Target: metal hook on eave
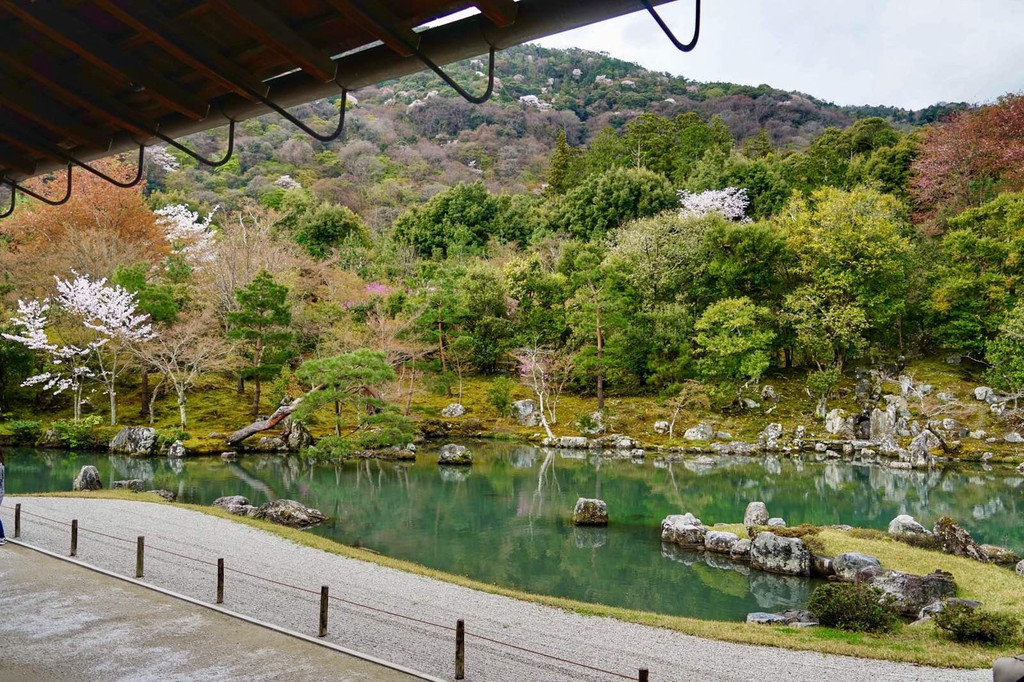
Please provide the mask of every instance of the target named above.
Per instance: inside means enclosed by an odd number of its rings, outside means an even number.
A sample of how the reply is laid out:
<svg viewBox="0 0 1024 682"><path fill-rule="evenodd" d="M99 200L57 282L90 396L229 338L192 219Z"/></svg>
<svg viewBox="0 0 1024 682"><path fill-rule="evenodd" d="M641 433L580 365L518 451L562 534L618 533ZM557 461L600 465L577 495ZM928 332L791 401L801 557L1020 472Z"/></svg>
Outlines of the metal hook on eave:
<svg viewBox="0 0 1024 682"><path fill-rule="evenodd" d="M260 101L304 132L308 135L322 142L330 142L339 138L343 132L346 118L347 98L347 89L342 88L342 93L338 125L333 133L326 135L319 133L306 125L298 119L287 112L284 108L265 97L258 96Z"/></svg>
<svg viewBox="0 0 1024 682"><path fill-rule="evenodd" d="M479 96L472 95L452 79L448 74L425 55L418 50L414 50L414 55L441 78L461 96L468 101L474 104L481 104L489 100L493 93L495 74L495 56L496 48L491 46L489 50L488 84L484 93Z"/></svg>
<svg viewBox="0 0 1024 682"><path fill-rule="evenodd" d="M685 44L680 42L668 26L656 11L649 0L641 0L642 3L666 35L678 50L685 52L692 51L698 42L701 20L701 0L696 0L695 26L693 36L691 41Z"/></svg>
<svg viewBox="0 0 1024 682"><path fill-rule="evenodd" d="M22 186L14 183L10 183L13 189L15 189L50 206L59 206L66 203L70 198L72 194L72 165L70 162L67 167L67 186L65 196L58 200L52 200Z"/></svg>
<svg viewBox="0 0 1024 682"><path fill-rule="evenodd" d="M229 119L229 134L228 147L225 156L221 159L217 161L212 161L200 155L157 130L153 134L160 139L183 152L200 163L215 168L225 165L232 157L234 149L235 127L235 119Z"/></svg>
<svg viewBox="0 0 1024 682"><path fill-rule="evenodd" d="M138 185L143 176L145 156L145 146L140 143L139 148L138 168L136 175L133 180L126 182L119 181L88 165L70 156L67 157L72 163L109 183L122 188L130 188Z"/></svg>
<svg viewBox="0 0 1024 682"><path fill-rule="evenodd" d="M7 218L14 213L16 205L16 189L14 183L5 179L0 179L0 185L5 183L10 186L11 198L11 204L9 209L0 215L0 219Z"/></svg>

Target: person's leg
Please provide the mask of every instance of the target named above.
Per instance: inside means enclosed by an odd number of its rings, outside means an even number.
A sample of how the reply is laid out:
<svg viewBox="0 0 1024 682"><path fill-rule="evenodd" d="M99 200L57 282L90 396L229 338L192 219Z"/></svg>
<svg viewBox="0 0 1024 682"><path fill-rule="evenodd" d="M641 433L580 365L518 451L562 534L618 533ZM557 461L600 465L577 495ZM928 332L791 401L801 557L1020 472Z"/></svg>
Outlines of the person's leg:
<svg viewBox="0 0 1024 682"><path fill-rule="evenodd" d="M0 519L0 541L6 542L2 519Z"/></svg>

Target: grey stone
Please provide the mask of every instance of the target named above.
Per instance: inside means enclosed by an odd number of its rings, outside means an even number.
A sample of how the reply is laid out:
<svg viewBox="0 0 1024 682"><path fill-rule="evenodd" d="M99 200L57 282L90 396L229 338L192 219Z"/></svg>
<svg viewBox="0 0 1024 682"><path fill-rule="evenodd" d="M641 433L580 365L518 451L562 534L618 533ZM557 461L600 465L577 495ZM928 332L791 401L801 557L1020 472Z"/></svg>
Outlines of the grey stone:
<svg viewBox="0 0 1024 682"><path fill-rule="evenodd" d="M973 609L982 606L981 602L971 600L956 598L952 598L943 600L936 601L925 606L920 610L917 616L919 622L930 618L941 611L946 606L952 604L959 604Z"/></svg>
<svg viewBox="0 0 1024 682"><path fill-rule="evenodd" d="M530 427L534 427L540 424L540 416L536 404L533 400L527 399L513 402L511 406L513 417L518 425Z"/></svg>
<svg viewBox="0 0 1024 682"><path fill-rule="evenodd" d="M239 495L220 497L213 502L212 506L222 508L233 514L240 515L245 515L248 509L256 509L246 497Z"/></svg>
<svg viewBox="0 0 1024 682"><path fill-rule="evenodd" d="M946 363L952 365L961 365L961 355L957 354L953 354L946 357Z"/></svg>
<svg viewBox="0 0 1024 682"><path fill-rule="evenodd" d="M1015 571L1018 576L1024 577L1024 561L1020 561L1015 567Z"/></svg>
<svg viewBox="0 0 1024 682"><path fill-rule="evenodd" d="M1004 438L1005 441L1011 443L1020 443L1024 442L1024 436L1017 432L1010 432L1005 435Z"/></svg>
<svg viewBox="0 0 1024 682"><path fill-rule="evenodd" d="M749 538L741 538L731 546L730 557L735 560L742 561L749 561L752 542Z"/></svg>
<svg viewBox="0 0 1024 682"><path fill-rule="evenodd" d="M779 397L775 389L772 385L766 385L762 387L761 393L761 397L762 401L769 402L778 402Z"/></svg>
<svg viewBox="0 0 1024 682"><path fill-rule="evenodd" d="M289 418L284 421L284 429L281 437L284 443L285 450L292 452L298 452L314 444L314 439L306 426L301 422Z"/></svg>
<svg viewBox="0 0 1024 682"><path fill-rule="evenodd" d="M587 498L579 498L575 504L572 519L573 524L578 525L608 525L608 507L605 501L599 499Z"/></svg>
<svg viewBox="0 0 1024 682"><path fill-rule="evenodd" d="M585 434L591 435L602 434L605 430L605 426L603 422L603 413L600 411L595 411L589 415L589 421L586 423L577 425L581 432Z"/></svg>
<svg viewBox="0 0 1024 682"><path fill-rule="evenodd" d="M825 428L828 433L853 438L853 431L848 422L846 411L839 408L834 408L825 416Z"/></svg>
<svg viewBox="0 0 1024 682"><path fill-rule="evenodd" d="M743 523L746 528L750 528L754 526L762 526L767 525L770 517L766 504L760 501L749 502L746 508L744 515L744 519Z"/></svg>
<svg viewBox="0 0 1024 682"><path fill-rule="evenodd" d="M237 451L225 451L220 454L220 459L231 462L238 460L238 455Z"/></svg>
<svg viewBox="0 0 1024 682"><path fill-rule="evenodd" d="M179 440L175 440L169 447L167 451L167 457L170 459L180 459L186 457L186 452L183 443Z"/></svg>
<svg viewBox="0 0 1024 682"><path fill-rule="evenodd" d="M710 441L714 436L714 429L712 425L706 422L702 422L697 425L686 430L683 435L684 439L694 441Z"/></svg>
<svg viewBox="0 0 1024 682"><path fill-rule="evenodd" d="M855 582L857 574L864 569L873 568L880 568L880 563L877 557L855 552L841 554L833 559L833 567L835 574L842 580L848 582Z"/></svg>
<svg viewBox="0 0 1024 682"><path fill-rule="evenodd" d="M725 554L731 554L732 548L739 539L737 535L733 533L724 531L709 530L706 534L705 539L705 547L707 551Z"/></svg>
<svg viewBox="0 0 1024 682"><path fill-rule="evenodd" d="M920 576L893 570L887 570L876 574L869 579L869 584L880 589L885 593L894 597L897 607L904 616L915 617L923 607L936 601L955 597L956 585L951 574L939 570L924 576Z"/></svg>
<svg viewBox="0 0 1024 682"><path fill-rule="evenodd" d="M779 517L773 517L768 520L767 526L771 527L782 528L786 527L786 522L783 518Z"/></svg>
<svg viewBox="0 0 1024 682"><path fill-rule="evenodd" d="M929 531L912 516L904 514L901 514L892 519L888 526L888 533L895 536L904 535L932 535Z"/></svg>
<svg viewBox="0 0 1024 682"><path fill-rule="evenodd" d="M463 416L466 412L465 407L459 403L451 403L441 411L442 416L449 418L454 418Z"/></svg>
<svg viewBox="0 0 1024 682"><path fill-rule="evenodd" d="M438 460L438 465L468 465L472 464L473 458L472 453L464 446L456 444L445 444L441 449Z"/></svg>
<svg viewBox="0 0 1024 682"><path fill-rule="evenodd" d="M582 436L563 436L557 440L556 446L567 449L587 449L589 445L589 442L587 438Z"/></svg>
<svg viewBox="0 0 1024 682"><path fill-rule="evenodd" d="M980 386L975 388L973 393L975 400L987 402L994 396L994 392L992 388L985 386Z"/></svg>
<svg viewBox="0 0 1024 682"><path fill-rule="evenodd" d="M936 521L933 532L941 544L943 551L949 554L971 558L985 563L988 559L981 547L973 538L969 532L956 524L952 518L945 516Z"/></svg>
<svg viewBox="0 0 1024 682"><path fill-rule="evenodd" d="M681 515L670 515L663 520L661 527L661 541L673 543L685 548L703 549L707 530L700 519L689 513Z"/></svg>
<svg viewBox="0 0 1024 682"><path fill-rule="evenodd" d="M747 614L746 624L773 625L788 625L789 621L784 616L777 614L762 612L756 612Z"/></svg>
<svg viewBox="0 0 1024 682"><path fill-rule="evenodd" d="M764 531L757 535L752 544L751 553L751 566L756 569L778 574L807 576L810 574L811 556L804 542L798 538L779 537L770 532Z"/></svg>
<svg viewBox="0 0 1024 682"><path fill-rule="evenodd" d="M110 442L108 451L112 454L121 454L131 456L145 456L155 454L157 445L157 433L154 428L146 427L123 427Z"/></svg>
<svg viewBox="0 0 1024 682"><path fill-rule="evenodd" d="M784 432L783 426L779 423L769 423L764 429L759 436L759 444L762 448L775 449L778 447L778 441L782 436Z"/></svg>
<svg viewBox="0 0 1024 682"><path fill-rule="evenodd" d="M981 548L985 555L991 563L1008 566L1016 564L1021 561L1021 557L1013 551L1004 547L987 544L982 544Z"/></svg>
<svg viewBox="0 0 1024 682"><path fill-rule="evenodd" d="M169 502L173 502L176 497L173 492L161 489L155 489L146 491L147 494L153 494L158 496Z"/></svg>
<svg viewBox="0 0 1024 682"><path fill-rule="evenodd" d="M316 509L310 508L294 500L280 499L261 505L256 511L248 514L254 518L266 520L276 524L292 527L304 528L320 523L326 519L326 515Z"/></svg>
<svg viewBox="0 0 1024 682"><path fill-rule="evenodd" d="M87 465L83 466L73 483L73 491L92 491L102 489L102 483L96 466Z"/></svg>
<svg viewBox="0 0 1024 682"><path fill-rule="evenodd" d="M142 492L145 486L144 481L137 479L131 479L127 480L123 480L113 481L111 485L111 489L124 489L131 490L135 492Z"/></svg>
<svg viewBox="0 0 1024 682"><path fill-rule="evenodd" d="M667 435L670 430L670 423L667 421L656 421L653 426L653 429L656 434L663 435Z"/></svg>

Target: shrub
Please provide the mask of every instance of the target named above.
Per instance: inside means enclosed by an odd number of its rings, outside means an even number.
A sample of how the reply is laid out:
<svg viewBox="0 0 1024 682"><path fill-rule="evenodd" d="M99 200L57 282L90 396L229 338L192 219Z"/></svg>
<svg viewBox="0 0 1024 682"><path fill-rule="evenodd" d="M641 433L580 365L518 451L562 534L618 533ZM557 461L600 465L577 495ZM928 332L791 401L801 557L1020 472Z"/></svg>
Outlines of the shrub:
<svg viewBox="0 0 1024 682"><path fill-rule="evenodd" d="M854 632L890 632L896 628L899 622L898 612L893 598L876 588L861 584L841 583L829 583L815 588L808 601L807 608L817 616L820 624Z"/></svg>
<svg viewBox="0 0 1024 682"><path fill-rule="evenodd" d="M73 450L83 447L90 447L94 445L94 429L103 421L99 415L88 415L78 420L57 420L52 423L52 428L59 442Z"/></svg>
<svg viewBox="0 0 1024 682"><path fill-rule="evenodd" d="M960 603L948 603L934 617L935 624L950 635L955 641L965 643L975 643L996 646L1016 644L1021 634L1021 621L1015 616L1006 613L988 612Z"/></svg>
<svg viewBox="0 0 1024 682"><path fill-rule="evenodd" d="M500 376L494 379L487 391L487 397L488 401L502 417L508 416L511 406L511 394L516 382L508 377Z"/></svg>
<svg viewBox="0 0 1024 682"><path fill-rule="evenodd" d="M14 444L33 444L37 442L42 432L41 422L28 420L18 420L10 422L9 426Z"/></svg>

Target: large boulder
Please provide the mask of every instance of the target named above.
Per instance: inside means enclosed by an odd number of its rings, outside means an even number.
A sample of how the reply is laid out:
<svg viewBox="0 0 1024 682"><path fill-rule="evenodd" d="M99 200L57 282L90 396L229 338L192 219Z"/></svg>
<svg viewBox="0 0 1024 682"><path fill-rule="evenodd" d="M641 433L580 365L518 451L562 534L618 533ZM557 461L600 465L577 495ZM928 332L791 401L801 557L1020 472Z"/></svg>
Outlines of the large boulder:
<svg viewBox="0 0 1024 682"><path fill-rule="evenodd" d="M285 420L283 432L281 436L286 450L292 452L298 452L314 444L314 439L307 427L301 422L289 418Z"/></svg>
<svg viewBox="0 0 1024 682"><path fill-rule="evenodd" d="M777 574L810 576L811 555L802 539L777 536L773 533L764 531L759 533L752 543L751 552L751 566L756 569Z"/></svg>
<svg viewBox="0 0 1024 682"><path fill-rule="evenodd" d="M731 546L730 557L735 560L740 561L749 561L752 543L752 541L747 538L741 538Z"/></svg>
<svg viewBox="0 0 1024 682"><path fill-rule="evenodd" d="M828 413L825 418L825 428L828 433L845 438L854 438L854 421L852 417L848 417L846 411L838 408L835 408Z"/></svg>
<svg viewBox="0 0 1024 682"><path fill-rule="evenodd" d="M931 461L931 455L932 451L941 448L942 442L930 429L923 429L921 433L912 439L909 446L909 451L913 464L918 465L926 464Z"/></svg>
<svg viewBox="0 0 1024 682"><path fill-rule="evenodd" d="M760 447L764 449L773 450L778 449L778 442L784 432L782 424L778 423L769 423L760 434L758 442Z"/></svg>
<svg viewBox="0 0 1024 682"><path fill-rule="evenodd" d="M767 525L769 518L769 513L766 504L760 501L749 502L746 508L743 522L745 527L749 529L754 526L762 526Z"/></svg>
<svg viewBox="0 0 1024 682"><path fill-rule="evenodd" d="M870 426L869 437L871 441L879 442L887 436L894 436L896 419L895 409L883 411L877 408L873 408L870 415Z"/></svg>
<svg viewBox="0 0 1024 682"><path fill-rule="evenodd" d="M1021 561L1021 557L1013 551L1004 547L987 544L982 544L981 548L990 562L999 565L1006 565L1004 566L1014 565Z"/></svg>
<svg viewBox="0 0 1024 682"><path fill-rule="evenodd" d="M170 459L180 459L186 457L186 451L181 440L176 440L168 447L167 456Z"/></svg>
<svg viewBox="0 0 1024 682"><path fill-rule="evenodd" d="M1015 571L1018 576L1024 577L1024 561L1020 561L1015 567Z"/></svg>
<svg viewBox="0 0 1024 682"><path fill-rule="evenodd" d="M939 541L944 552L958 556L962 556L985 562L989 559L982 548L973 538L969 532L961 527L951 517L945 516L939 519L934 526L933 533Z"/></svg>
<svg viewBox="0 0 1024 682"><path fill-rule="evenodd" d="M511 406L512 414L517 424L528 427L534 427L540 424L540 417L536 403L533 400L527 399L513 402Z"/></svg>
<svg viewBox="0 0 1024 682"><path fill-rule="evenodd" d="M144 482L140 479L131 479L127 480L123 480L113 481L111 485L111 489L119 489L130 490L134 492L142 492L145 486Z"/></svg>
<svg viewBox="0 0 1024 682"><path fill-rule="evenodd" d="M445 444L441 449L438 461L438 465L468 465L472 464L473 458L472 454L465 446L454 444Z"/></svg>
<svg viewBox="0 0 1024 682"><path fill-rule="evenodd" d="M705 540L705 547L707 551L724 554L730 554L734 545L739 541L739 537L734 533L723 531L710 530L706 533Z"/></svg>
<svg viewBox="0 0 1024 682"><path fill-rule="evenodd" d="M905 514L901 514L892 519L888 526L888 533L894 536L917 535L931 535L931 531L928 530L912 516Z"/></svg>
<svg viewBox="0 0 1024 682"><path fill-rule="evenodd" d="M144 456L153 455L157 448L157 433L154 428L146 427L123 427L109 443L109 453L133 456Z"/></svg>
<svg viewBox="0 0 1024 682"><path fill-rule="evenodd" d="M73 491L92 491L101 489L103 487L98 470L95 466L88 465L83 466L73 483Z"/></svg>
<svg viewBox="0 0 1024 682"><path fill-rule="evenodd" d="M876 557L856 552L849 552L840 555L834 558L832 563L834 574L844 581L849 582L856 582L857 574L864 569L875 568L880 568L880 562Z"/></svg>
<svg viewBox="0 0 1024 682"><path fill-rule="evenodd" d="M974 389L974 398L979 401L986 402L990 402L994 396L994 392L992 388L985 386L979 386Z"/></svg>
<svg viewBox="0 0 1024 682"><path fill-rule="evenodd" d="M653 429L656 434L663 435L667 435L670 430L670 422L661 420L663 421L656 421L653 426Z"/></svg>
<svg viewBox="0 0 1024 682"><path fill-rule="evenodd" d="M463 416L466 412L465 407L459 403L451 403L441 411L442 416L449 418L453 418Z"/></svg>
<svg viewBox="0 0 1024 682"><path fill-rule="evenodd" d="M567 449L587 449L589 446L589 442L587 438L583 436L563 436L550 443L551 446Z"/></svg>
<svg viewBox="0 0 1024 682"><path fill-rule="evenodd" d="M213 503L212 506L224 509L230 513L238 515L247 515L251 511L255 511L256 507L250 503L249 499L240 495L234 495L217 498Z"/></svg>
<svg viewBox="0 0 1024 682"><path fill-rule="evenodd" d="M956 591L956 584L951 574L938 570L925 576L920 576L893 570L886 570L873 575L868 581L870 585L895 598L896 604L902 614L909 617L916 617L922 608L934 602L955 597Z"/></svg>
<svg viewBox="0 0 1024 682"><path fill-rule="evenodd" d="M663 520L661 527L661 541L673 543L685 548L698 549L703 549L707 530L701 520L690 513L679 515L670 515Z"/></svg>
<svg viewBox="0 0 1024 682"><path fill-rule="evenodd" d="M714 436L714 428L710 423L704 422L700 422L699 424L686 430L684 433L684 439L692 441L710 441Z"/></svg>
<svg viewBox="0 0 1024 682"><path fill-rule="evenodd" d="M307 507L296 501L285 499L279 499L260 506L256 512L249 515L254 518L266 520L276 524L292 527L303 528L321 523L327 518L321 511Z"/></svg>
<svg viewBox="0 0 1024 682"><path fill-rule="evenodd" d="M608 524L608 507L605 501L599 499L587 498L579 498L576 502L572 517L573 524L578 525L589 525L602 526Z"/></svg>

